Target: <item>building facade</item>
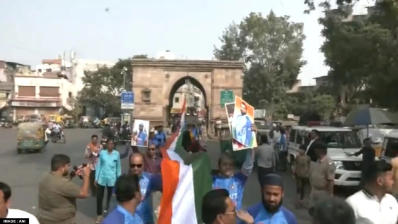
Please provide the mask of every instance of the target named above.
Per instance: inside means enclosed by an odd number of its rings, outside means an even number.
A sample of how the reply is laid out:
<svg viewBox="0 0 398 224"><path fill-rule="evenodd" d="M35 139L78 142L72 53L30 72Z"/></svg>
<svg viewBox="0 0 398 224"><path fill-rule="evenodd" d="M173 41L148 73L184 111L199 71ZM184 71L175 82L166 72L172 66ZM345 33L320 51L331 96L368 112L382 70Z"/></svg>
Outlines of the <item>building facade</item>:
<svg viewBox="0 0 398 224"><path fill-rule="evenodd" d="M14 91L14 77L16 73L21 72L25 72L30 70L30 66L21 64L20 63L5 61L1 61L0 59L0 117L10 119L13 117L12 112L10 105L10 102L12 98Z"/></svg>
<svg viewBox="0 0 398 224"><path fill-rule="evenodd" d="M132 64L132 71L133 89L135 96L135 108L132 116L136 119L150 120L153 125L162 125L167 126L170 122L170 112L173 107L173 97L179 88L188 82L200 89L204 97L204 102L206 109L206 120L210 125L215 119L219 118L226 121L227 118L224 107L220 105L220 95L222 90L232 90L236 96L242 96L243 78L243 73L244 63L236 61L216 61L194 60L165 60L143 59L133 59Z"/></svg>
<svg viewBox="0 0 398 224"><path fill-rule="evenodd" d="M14 79L14 95L12 99L11 104L13 111L13 121L18 120L25 116L28 116L33 114L40 115L47 118L50 115L72 110L71 100L72 96L72 83L67 79L53 72L47 72L39 76L34 73L28 74L17 74Z"/></svg>

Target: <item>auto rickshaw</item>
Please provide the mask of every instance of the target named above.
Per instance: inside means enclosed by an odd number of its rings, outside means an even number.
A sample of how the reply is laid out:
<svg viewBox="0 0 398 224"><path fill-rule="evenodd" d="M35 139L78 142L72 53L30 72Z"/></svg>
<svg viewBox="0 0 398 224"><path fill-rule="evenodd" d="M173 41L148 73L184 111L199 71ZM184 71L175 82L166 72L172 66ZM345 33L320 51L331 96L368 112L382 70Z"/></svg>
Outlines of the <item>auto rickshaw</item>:
<svg viewBox="0 0 398 224"><path fill-rule="evenodd" d="M18 153L22 153L24 151L34 151L41 152L41 151L45 146L47 142L45 140L45 124L41 122L24 122L26 123L21 123L18 125L17 142L17 151Z"/></svg>

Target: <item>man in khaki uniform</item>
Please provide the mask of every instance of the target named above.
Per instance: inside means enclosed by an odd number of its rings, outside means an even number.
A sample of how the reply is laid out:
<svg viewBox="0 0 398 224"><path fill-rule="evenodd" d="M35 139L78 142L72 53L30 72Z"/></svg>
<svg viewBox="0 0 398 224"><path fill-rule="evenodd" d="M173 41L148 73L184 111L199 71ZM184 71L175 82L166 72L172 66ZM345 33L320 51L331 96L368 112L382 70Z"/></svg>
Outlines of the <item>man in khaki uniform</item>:
<svg viewBox="0 0 398 224"><path fill-rule="evenodd" d="M315 150L317 157L317 161L311 164L310 174L311 192L311 206L325 196L333 196L334 181L335 171L335 167L332 160L327 156L327 148L325 144L321 143L315 146Z"/></svg>
<svg viewBox="0 0 398 224"><path fill-rule="evenodd" d="M80 187L74 183L67 177L69 173L70 163L70 159L68 156L61 154L55 154L51 161L51 172L46 175L41 181L39 185L39 213L38 217L41 224L75 224L76 206L76 198L85 198L89 196L89 188L90 168L87 166L77 171L77 175L81 175L83 179L83 185Z"/></svg>

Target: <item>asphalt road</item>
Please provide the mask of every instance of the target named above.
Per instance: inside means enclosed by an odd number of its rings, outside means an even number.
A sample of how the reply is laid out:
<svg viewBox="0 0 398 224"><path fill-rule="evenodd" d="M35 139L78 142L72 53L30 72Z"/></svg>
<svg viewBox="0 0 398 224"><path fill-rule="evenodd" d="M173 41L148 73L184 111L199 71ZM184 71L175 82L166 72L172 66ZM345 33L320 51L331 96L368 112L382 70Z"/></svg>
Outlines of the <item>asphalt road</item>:
<svg viewBox="0 0 398 224"><path fill-rule="evenodd" d="M16 147L16 128L10 129L0 128L0 180L9 184L12 188L12 207L28 211L34 214L37 212L38 184L41 179L50 169L50 161L52 156L57 153L63 153L69 155L72 161L72 165L78 165L82 163L83 159L83 149L88 142L92 134L100 132L100 129L65 129L66 144L55 143L49 143L41 153L35 153L17 154ZM283 174L285 185L285 193L284 204L287 208L291 209L298 219L298 223L303 224L311 223L307 210L303 209L296 209L294 205L295 197L295 186L294 181L289 174ZM78 200L78 204L77 223L89 224L94 222L96 216L95 212L96 204L95 198L91 197L86 199ZM261 201L259 185L256 176L255 170L248 180L245 191L243 205L243 209ZM220 151L218 141L206 141L208 152L212 161L213 168L217 168L217 162ZM122 172L127 170L127 159L123 159L122 164ZM79 184L82 181L75 177L74 181ZM114 198L111 207L115 204Z"/></svg>

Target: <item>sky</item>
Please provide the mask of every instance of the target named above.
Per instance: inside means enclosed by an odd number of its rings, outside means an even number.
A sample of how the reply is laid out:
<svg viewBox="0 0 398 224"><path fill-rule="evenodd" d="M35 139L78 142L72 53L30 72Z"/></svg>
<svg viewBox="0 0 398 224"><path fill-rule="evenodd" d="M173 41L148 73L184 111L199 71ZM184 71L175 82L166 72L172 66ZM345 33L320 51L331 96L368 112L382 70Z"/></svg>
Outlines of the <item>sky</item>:
<svg viewBox="0 0 398 224"><path fill-rule="evenodd" d="M75 51L78 58L116 61L120 58L126 58L139 54L146 54L150 57L155 57L160 51L169 50L179 59L214 59L213 52L215 47L219 47L221 43L219 39L225 29L232 23L238 23L252 12L260 12L265 16L272 10L278 16L286 15L290 17L290 21L304 23L304 32L305 36L303 58L306 62L298 77L304 86L314 84L314 77L327 75L328 68L324 64L324 57L319 49L324 41L320 33L322 28L318 23L318 19L322 14L321 10L313 11L310 15L302 13L306 8L303 0L169 0L38 0L0 0L0 60L12 61L32 65L39 64L42 59L55 58L64 52ZM364 6L370 4L373 0L361 0L356 8L356 12L364 12Z"/></svg>

